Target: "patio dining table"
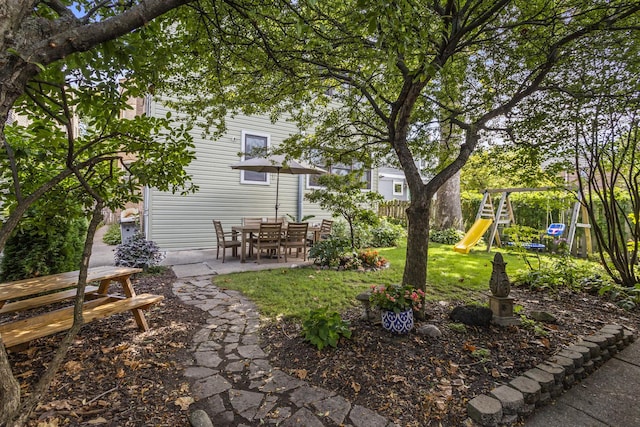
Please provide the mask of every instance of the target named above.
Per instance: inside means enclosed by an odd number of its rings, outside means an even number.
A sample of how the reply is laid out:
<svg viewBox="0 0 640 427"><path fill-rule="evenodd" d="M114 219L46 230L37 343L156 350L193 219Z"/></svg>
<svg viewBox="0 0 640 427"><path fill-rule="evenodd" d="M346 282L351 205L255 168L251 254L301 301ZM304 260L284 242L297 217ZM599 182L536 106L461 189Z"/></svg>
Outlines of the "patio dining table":
<svg viewBox="0 0 640 427"><path fill-rule="evenodd" d="M251 224L249 225L244 225L232 226L232 232L240 234L241 238L241 262L245 264L247 257L246 249L247 247L247 243L251 237L252 234L258 234L260 230L259 224ZM317 242L320 238L320 234L321 228L318 226L310 225L308 229L309 232L314 234L313 242ZM283 227L283 232L287 231L286 230L286 223Z"/></svg>

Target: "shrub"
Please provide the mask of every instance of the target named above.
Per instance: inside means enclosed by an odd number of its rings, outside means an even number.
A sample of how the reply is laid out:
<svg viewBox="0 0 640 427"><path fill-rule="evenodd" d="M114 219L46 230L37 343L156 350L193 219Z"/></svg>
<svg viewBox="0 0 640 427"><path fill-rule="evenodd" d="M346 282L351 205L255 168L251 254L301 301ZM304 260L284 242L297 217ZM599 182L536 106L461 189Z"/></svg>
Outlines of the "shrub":
<svg viewBox="0 0 640 427"><path fill-rule="evenodd" d="M386 218L382 218L379 224L371 229L371 239L368 243L368 246L375 247L392 247L397 246L400 239L406 236L406 230L400 225L389 222Z"/></svg>
<svg viewBox="0 0 640 427"><path fill-rule="evenodd" d="M10 281L76 270L80 266L88 222L84 218L71 220L59 215L51 215L44 222L34 221L26 221L17 228L6 243L1 263L0 281Z"/></svg>
<svg viewBox="0 0 640 427"><path fill-rule="evenodd" d="M352 333L349 327L349 322L342 320L341 316L336 311L330 311L326 308L322 308L310 311L309 316L303 322L303 327L304 339L314 345L320 350L328 345L332 347L337 347L338 342L341 337L350 338Z"/></svg>
<svg viewBox="0 0 640 427"><path fill-rule="evenodd" d="M328 239L317 242L313 245L309 252L309 257L314 259L315 263L322 266L336 267L341 264L341 259L349 252L350 244L349 240L344 238L331 236Z"/></svg>
<svg viewBox="0 0 640 427"><path fill-rule="evenodd" d="M106 232L103 237L103 243L110 245L117 245L121 243L121 229L119 224L115 223L109 226Z"/></svg>
<svg viewBox="0 0 640 427"><path fill-rule="evenodd" d="M353 225L355 249L373 246L375 246L369 243L372 241L371 228L368 224L357 223ZM344 239L350 242L350 232L348 224L345 221L339 220L333 223L331 235L340 238ZM349 249L351 249L350 244L349 245Z"/></svg>
<svg viewBox="0 0 640 427"><path fill-rule="evenodd" d="M455 228L450 228L443 230L431 230L429 234L429 240L435 243L448 244L455 244L459 242L464 236L464 232L461 231Z"/></svg>
<svg viewBox="0 0 640 427"><path fill-rule="evenodd" d="M539 268L516 272L513 278L514 285L525 286L533 290L544 290L556 294L563 289L567 289L575 291L582 291L594 294L598 293L602 294L614 289L615 287L611 279L607 276L602 268L594 264L588 263L579 263L573 258L566 254L559 256L553 257L551 261L545 262L541 259Z"/></svg>
<svg viewBox="0 0 640 427"><path fill-rule="evenodd" d="M130 237L123 243L117 246L115 253L115 262L116 266L120 266L133 267L147 269L150 267L157 266L166 256L161 252L155 242L146 240L142 233L137 233Z"/></svg>

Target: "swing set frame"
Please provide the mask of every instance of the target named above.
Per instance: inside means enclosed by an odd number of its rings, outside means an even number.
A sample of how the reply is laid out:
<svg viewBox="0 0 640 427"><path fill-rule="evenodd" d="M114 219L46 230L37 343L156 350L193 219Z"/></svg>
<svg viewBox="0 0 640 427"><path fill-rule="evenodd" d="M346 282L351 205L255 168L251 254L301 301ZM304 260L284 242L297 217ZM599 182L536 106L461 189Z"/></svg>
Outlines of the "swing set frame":
<svg viewBox="0 0 640 427"><path fill-rule="evenodd" d="M511 193L526 192L538 192L558 190L563 191L572 191L568 188L558 187L540 187L538 188L508 188L486 189L482 191L483 195L475 220L486 219L492 220L487 247L487 252L490 251L494 242L497 247L501 247L502 243L498 231L499 226L509 226L516 223L515 217L509 197ZM572 209L567 240L569 253L573 248L577 228L591 229L586 208L582 204L579 192ZM592 245L591 232L585 231L587 253L592 254ZM497 210L494 210L491 194L502 193L498 205ZM582 222L577 222L580 214Z"/></svg>

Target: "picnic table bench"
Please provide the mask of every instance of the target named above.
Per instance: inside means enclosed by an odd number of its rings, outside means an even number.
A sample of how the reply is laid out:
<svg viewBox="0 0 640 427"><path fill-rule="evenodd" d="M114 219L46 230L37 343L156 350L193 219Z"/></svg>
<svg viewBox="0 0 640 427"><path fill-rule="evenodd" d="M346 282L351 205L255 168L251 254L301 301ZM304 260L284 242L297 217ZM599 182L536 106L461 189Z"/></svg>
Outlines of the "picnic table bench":
<svg viewBox="0 0 640 427"><path fill-rule="evenodd" d="M105 266L92 268L88 270L85 292L85 301L83 307L83 319L85 323L130 310L140 331L149 330L143 311L164 298L160 295L146 294L136 295L130 279L131 275L143 271L137 268ZM79 271L69 272L9 282L0 284L0 316L12 313L23 312L55 303L76 298ZM70 329L73 323L73 305L18 320L5 322L0 317L0 339L7 348L49 335ZM109 287L114 281L121 284L124 295L109 294ZM98 285L88 285L94 282Z"/></svg>

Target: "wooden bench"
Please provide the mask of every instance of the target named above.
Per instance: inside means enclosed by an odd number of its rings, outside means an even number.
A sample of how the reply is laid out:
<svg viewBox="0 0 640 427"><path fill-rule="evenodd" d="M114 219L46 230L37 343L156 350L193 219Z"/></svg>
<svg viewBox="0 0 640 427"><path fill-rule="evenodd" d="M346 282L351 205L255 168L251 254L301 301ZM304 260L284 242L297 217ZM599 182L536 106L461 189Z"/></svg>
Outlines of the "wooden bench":
<svg viewBox="0 0 640 427"><path fill-rule="evenodd" d="M124 267L96 267L88 270L87 283L98 282L98 286L87 286L85 292L85 302L83 308L83 321L86 323L126 311L131 311L139 329L144 332L149 329L142 310L162 300L163 296L148 294L136 295L130 280L131 275L142 271L141 269ZM0 284L0 314L27 312L32 309L75 298L79 271L70 272ZM63 308L5 323L0 323L0 338L7 348L49 335L70 329L73 323L73 306ZM109 295L108 290L113 281L121 284L124 295Z"/></svg>

